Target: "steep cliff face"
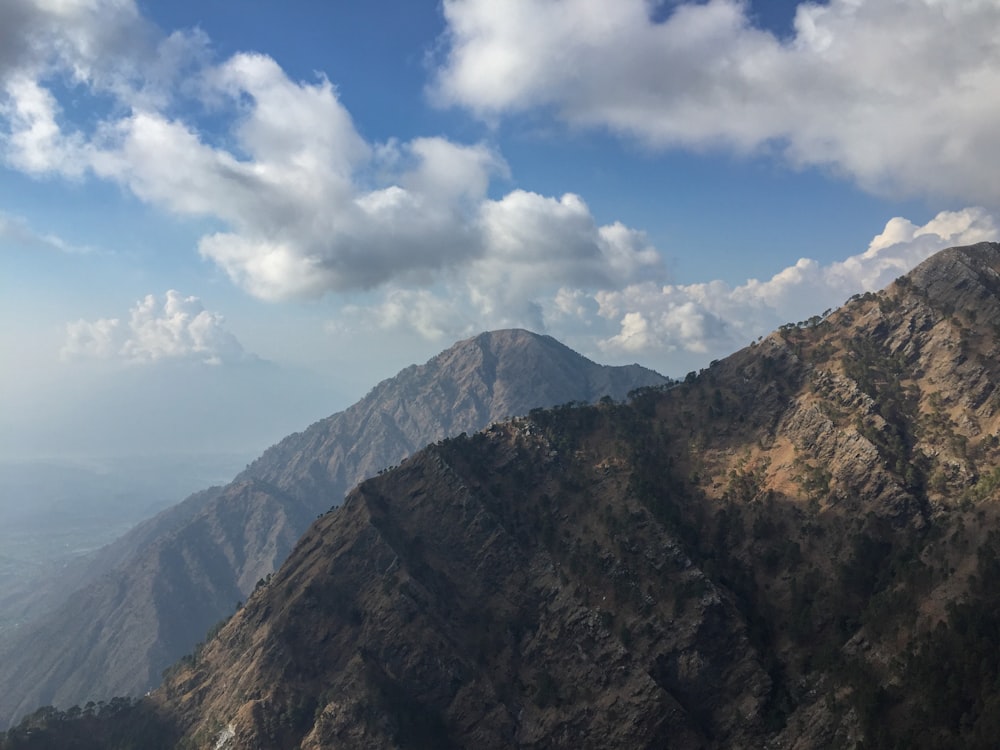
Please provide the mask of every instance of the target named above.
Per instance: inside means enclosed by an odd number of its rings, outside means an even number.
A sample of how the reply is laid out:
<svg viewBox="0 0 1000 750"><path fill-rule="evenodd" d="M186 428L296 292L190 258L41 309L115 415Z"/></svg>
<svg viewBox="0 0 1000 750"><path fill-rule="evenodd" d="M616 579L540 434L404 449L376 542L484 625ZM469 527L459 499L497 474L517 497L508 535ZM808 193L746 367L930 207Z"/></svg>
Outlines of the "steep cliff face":
<svg viewBox="0 0 1000 750"><path fill-rule="evenodd" d="M918 748L995 747L1000 701L1000 442L1000 245L985 243L940 253L880 293L860 296L826 317L785 327L675 387L638 393L632 403L537 410L469 437L441 441L355 489L344 506L315 521L279 572L198 652L178 665L141 712L197 748L442 747Z"/></svg>
<svg viewBox="0 0 1000 750"><path fill-rule="evenodd" d="M318 514L341 502L348 489L364 477L399 461L420 446L451 434L480 429L493 420L541 406L610 396L621 399L632 389L662 383L665 379L644 367L600 367L548 337L521 331L498 331L461 342L424 365L411 367L381 384L356 405L278 443L226 487L200 493L143 524L72 575L81 585L62 606L29 624L0 647L0 724L46 703L68 706L118 695L140 695L157 684L163 669L194 648L210 627L224 617L285 559L293 544Z"/></svg>

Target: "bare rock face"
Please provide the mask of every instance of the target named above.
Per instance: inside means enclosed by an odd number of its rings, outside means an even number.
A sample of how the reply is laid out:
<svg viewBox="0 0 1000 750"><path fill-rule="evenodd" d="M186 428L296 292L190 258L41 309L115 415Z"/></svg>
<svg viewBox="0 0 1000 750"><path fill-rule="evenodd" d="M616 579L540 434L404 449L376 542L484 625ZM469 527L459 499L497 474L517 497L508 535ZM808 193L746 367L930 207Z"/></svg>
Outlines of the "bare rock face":
<svg viewBox="0 0 1000 750"><path fill-rule="evenodd" d="M159 683L162 670L193 649L213 624L228 616L261 580L273 573L317 515L338 504L355 483L402 459L425 444L453 434L481 429L492 421L542 406L607 397L622 399L632 389L662 384L667 379L641 366L607 367L595 364L550 338L516 330L483 334L458 344L421 366L413 366L381 383L358 404L278 443L226 487L200 493L142 525L100 553L81 577L84 584L59 608L27 626L0 647L0 721L2 725L42 704L69 706L119 695L140 695Z"/></svg>

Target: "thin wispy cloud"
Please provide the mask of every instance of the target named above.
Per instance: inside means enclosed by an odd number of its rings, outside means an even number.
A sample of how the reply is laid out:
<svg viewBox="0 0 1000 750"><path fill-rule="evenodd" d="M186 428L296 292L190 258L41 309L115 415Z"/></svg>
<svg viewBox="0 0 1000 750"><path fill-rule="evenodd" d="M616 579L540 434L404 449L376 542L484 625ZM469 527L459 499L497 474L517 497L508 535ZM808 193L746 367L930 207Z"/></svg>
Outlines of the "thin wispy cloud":
<svg viewBox="0 0 1000 750"><path fill-rule="evenodd" d="M22 217L8 215L0 212L0 247L6 246L34 250L51 251L75 255L88 254L94 252L91 248L74 245L55 234L38 232L32 228L27 220Z"/></svg>

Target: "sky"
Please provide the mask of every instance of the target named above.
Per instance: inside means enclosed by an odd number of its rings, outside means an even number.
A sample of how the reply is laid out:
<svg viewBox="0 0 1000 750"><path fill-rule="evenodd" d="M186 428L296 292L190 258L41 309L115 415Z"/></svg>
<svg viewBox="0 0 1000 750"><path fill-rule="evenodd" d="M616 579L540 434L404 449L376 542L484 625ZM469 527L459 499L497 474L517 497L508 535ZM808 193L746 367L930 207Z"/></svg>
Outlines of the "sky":
<svg viewBox="0 0 1000 750"><path fill-rule="evenodd" d="M822 313L859 292L878 289L943 247L1000 239L1000 36L1000 0L830 0L824 3L654 0L373 0L362 3L263 0L2 0L0 11L0 453L5 458L206 452L255 454L282 436L349 405L379 381L480 331L517 326L552 335L599 363L641 363L673 377L698 369L782 325Z"/></svg>

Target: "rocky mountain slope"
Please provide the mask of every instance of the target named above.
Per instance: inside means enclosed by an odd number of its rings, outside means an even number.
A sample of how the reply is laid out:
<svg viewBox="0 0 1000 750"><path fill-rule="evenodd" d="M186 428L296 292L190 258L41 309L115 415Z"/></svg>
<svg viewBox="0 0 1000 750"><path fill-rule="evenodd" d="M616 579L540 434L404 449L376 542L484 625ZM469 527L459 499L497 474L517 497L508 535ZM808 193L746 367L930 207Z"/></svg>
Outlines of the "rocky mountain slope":
<svg viewBox="0 0 1000 750"><path fill-rule="evenodd" d="M175 504L179 498L236 473L242 464L234 455L156 457L136 456L103 460L90 465L56 461L0 461L0 642L5 629L35 618L59 605L73 592L113 566L104 554L93 554L155 514ZM118 548L113 544L105 553Z"/></svg>
<svg viewBox="0 0 1000 750"><path fill-rule="evenodd" d="M206 648L179 666L148 707L196 747L678 747L682 748L995 747L1000 696L1000 597L993 582L1000 571L1000 245L988 243L941 253L881 293L860 296L828 317L791 325L668 391L643 393L631 404L538 411L470 438L445 441L356 489L343 508L316 522L272 582L256 594Z"/></svg>
<svg viewBox="0 0 1000 750"><path fill-rule="evenodd" d="M878 294L861 295L830 315L787 326L671 389L640 391L630 403L537 410L474 435L441 441L355 489L343 506L315 521L280 570L200 649L176 665L162 687L144 702L84 718L122 747L257 748L661 747L684 748L993 748L1000 723L1000 425L1000 244L986 243L942 252ZM81 724L42 713L0 742L0 748L55 747L81 735Z"/></svg>
<svg viewBox="0 0 1000 750"><path fill-rule="evenodd" d="M513 330L484 334L460 343L423 365L410 367L380 384L359 403L288 438L268 450L229 485L199 493L141 525L73 573L82 584L61 607L26 625L0 648L0 724L46 703L68 706L118 695L140 695L158 683L163 669L194 648L213 624L224 618L281 564L297 539L317 515L340 503L348 489L366 476L397 462L424 444L452 434L481 429L494 420L552 404L595 400L605 395L621 400L631 389L663 383L664 378L640 366L606 367L593 363L549 337Z"/></svg>
<svg viewBox="0 0 1000 750"><path fill-rule="evenodd" d="M345 411L321 421L271 447L235 480L259 479L315 504L317 496L331 497L334 505L359 481L394 463L431 442L462 433L477 431L495 421L527 413L530 409L572 402L593 402L605 396L621 401L633 389L662 384L667 379L639 365L616 367L597 365L552 338L516 329L485 334L460 342L423 365L414 365L376 386L365 398Z"/></svg>

